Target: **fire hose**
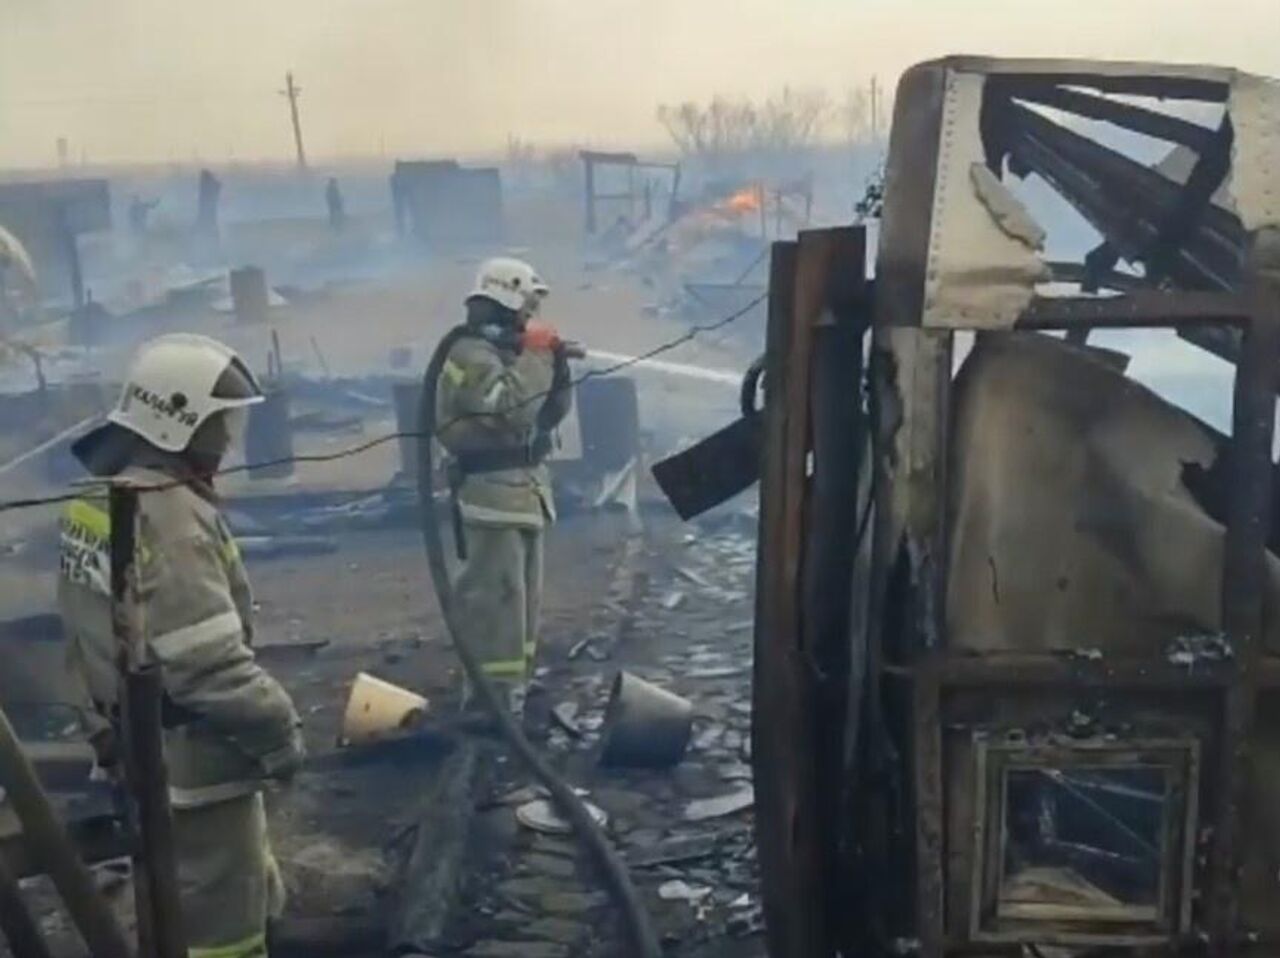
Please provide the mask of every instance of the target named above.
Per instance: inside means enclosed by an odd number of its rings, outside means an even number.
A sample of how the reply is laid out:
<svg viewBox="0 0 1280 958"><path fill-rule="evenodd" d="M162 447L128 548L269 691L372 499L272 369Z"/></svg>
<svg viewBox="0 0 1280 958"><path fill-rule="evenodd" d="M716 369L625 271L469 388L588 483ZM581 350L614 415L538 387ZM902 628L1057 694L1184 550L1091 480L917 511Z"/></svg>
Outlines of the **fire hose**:
<svg viewBox="0 0 1280 958"><path fill-rule="evenodd" d="M607 888L624 915L637 958L661 958L662 950L658 938L625 864L576 793L530 743L480 666L479 659L458 627L457 612L436 510L433 485L434 467L433 437L436 431L436 397L440 374L451 349L460 339L475 334L465 326L457 326L444 336L424 371L418 422L418 486L421 526L430 575L445 625L471 686L509 748L548 792L561 814L567 819L603 874Z"/></svg>

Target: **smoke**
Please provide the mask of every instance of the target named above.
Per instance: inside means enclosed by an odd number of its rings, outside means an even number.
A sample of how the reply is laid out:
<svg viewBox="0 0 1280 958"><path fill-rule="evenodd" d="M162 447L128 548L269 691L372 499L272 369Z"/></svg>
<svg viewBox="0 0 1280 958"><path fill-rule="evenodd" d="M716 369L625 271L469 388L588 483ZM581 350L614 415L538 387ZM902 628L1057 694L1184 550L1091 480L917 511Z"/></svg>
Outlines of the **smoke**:
<svg viewBox="0 0 1280 958"><path fill-rule="evenodd" d="M1269 6L1252 0L1223 0L1209 8L1200 0L1083 0L1071 5L1049 0L896 0L593 0L182 0L0 0L0 165L48 164L57 136L69 138L72 158L127 160L285 158L291 151L286 109L278 93L285 71L293 68L303 89L303 123L312 155L445 154L499 149L509 134L540 143L646 146L666 140L655 116L656 104L726 94L759 97L788 84L840 92L878 73L887 88L911 62L955 51L1016 55L1068 55L1221 62L1261 72L1278 71Z"/></svg>

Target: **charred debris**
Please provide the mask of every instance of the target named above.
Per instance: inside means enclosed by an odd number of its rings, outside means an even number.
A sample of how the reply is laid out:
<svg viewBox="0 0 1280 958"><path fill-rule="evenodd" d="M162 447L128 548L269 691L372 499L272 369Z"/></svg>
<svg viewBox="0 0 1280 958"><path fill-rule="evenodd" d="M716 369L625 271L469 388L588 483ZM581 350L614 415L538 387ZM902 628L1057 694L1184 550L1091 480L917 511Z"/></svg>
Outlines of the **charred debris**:
<svg viewBox="0 0 1280 958"><path fill-rule="evenodd" d="M688 324L736 310L755 317L766 348L740 379L714 367L650 362L648 374L699 379L737 419L685 450L647 405L643 366L581 382L572 437L554 464L572 511L616 524L566 536L565 556L582 579L555 606L543 745L623 852L673 954L832 956L1273 954L1280 946L1275 909L1280 758L1280 581L1273 445L1280 348L1280 86L1216 68L957 57L916 66L900 83L884 175L861 207L875 222L815 230L813 177L690 184L681 164L584 151L569 204L592 240L579 291L604 293L618 275L643 276L645 317ZM103 305L86 283L79 243L110 223L105 181L0 188L0 255L23 283L70 291L72 348L25 350L39 377L34 409L53 424L36 457L58 479L65 433L98 415L104 394L79 376L80 350L103 347L116 317L226 317L266 356L270 397L254 414L232 516L248 556L307 566L337 594L347 572L378 568L387 598L369 620L399 623L356 648L322 626L260 648L292 680L328 740L282 818L282 863L299 901L317 906L279 925L273 954L620 954L606 926L610 905L552 805L446 708L452 679L429 617L394 612L410 589L403 544L364 541L414 522L414 343L379 342L378 370L356 369L310 333L277 335L281 311L322 316L333 290L311 285L317 263L205 268L227 236L213 174L202 178L193 261ZM92 954L182 954L158 741L156 677L123 656L131 768L125 795L90 785L87 749L0 723L0 928L21 958L51 954L29 882L47 874ZM500 171L408 160L385 181L401 241L455 252L510 240ZM1229 423L1195 417L1131 375L1115 330L1165 330L1233 368ZM306 460L386 433L378 478L305 489ZM3 687L5 712L26 718L14 692L50 685L40 658L56 645L56 623L37 615L7 624L18 640L44 644ZM359 191L327 191L333 256L360 236ZM122 921L99 866L131 858L132 917ZM389 737L350 725L360 695L387 706ZM663 518L640 466L645 462L687 529ZM758 512L716 507L758 483ZM40 552L40 531L26 530L7 555ZM145 235L147 201L137 199L130 223ZM137 637L122 617L122 649Z"/></svg>
<svg viewBox="0 0 1280 958"><path fill-rule="evenodd" d="M903 77L896 102L873 278L864 271L865 230L811 231L772 247L763 409L746 388L743 419L655 470L679 510L692 515L744 480L715 471L726 446L748 463L759 449L760 519L753 718L757 837L771 955L1271 953L1275 951L1273 814L1279 560L1273 550L1274 444L1279 324L1276 83L1223 70L1142 65L955 58L918 66ZM1234 366L1229 434L1215 430L1124 374L1129 357L1090 342L1124 328L1166 329ZM1095 238L1077 259L1061 256L1063 211L1073 211ZM1030 209L1047 198L1053 215L1040 223Z"/></svg>

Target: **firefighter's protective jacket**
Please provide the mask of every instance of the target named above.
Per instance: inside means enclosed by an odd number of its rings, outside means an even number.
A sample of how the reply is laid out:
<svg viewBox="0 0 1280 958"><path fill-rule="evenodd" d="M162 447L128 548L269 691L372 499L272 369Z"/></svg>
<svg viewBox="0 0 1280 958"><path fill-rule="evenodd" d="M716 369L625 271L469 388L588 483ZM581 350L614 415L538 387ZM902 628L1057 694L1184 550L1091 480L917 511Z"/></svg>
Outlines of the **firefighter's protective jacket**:
<svg viewBox="0 0 1280 958"><path fill-rule="evenodd" d="M437 394L437 434L444 447L454 456L498 450L535 450L540 432L547 435L568 415L572 392L563 380L557 382L554 358L546 351L513 349L477 335L463 337L454 344L443 366ZM464 479L457 497L463 521L485 525L539 528L556 517L548 470L534 455L529 464L514 468L468 474Z"/></svg>
<svg viewBox="0 0 1280 958"><path fill-rule="evenodd" d="M192 485L178 483L166 472L134 467L121 475L144 486L167 486L160 491L145 491L139 496L138 577L145 636L162 671L165 694L165 742L173 805L180 808L205 805L258 791L263 781L295 768L302 758L301 723L288 694L255 660L252 650L252 600L249 584L235 541L211 498ZM84 498L71 502L62 517L59 603L69 643L69 661L101 723L116 714L118 694L115 645L110 614L109 520L105 498Z"/></svg>

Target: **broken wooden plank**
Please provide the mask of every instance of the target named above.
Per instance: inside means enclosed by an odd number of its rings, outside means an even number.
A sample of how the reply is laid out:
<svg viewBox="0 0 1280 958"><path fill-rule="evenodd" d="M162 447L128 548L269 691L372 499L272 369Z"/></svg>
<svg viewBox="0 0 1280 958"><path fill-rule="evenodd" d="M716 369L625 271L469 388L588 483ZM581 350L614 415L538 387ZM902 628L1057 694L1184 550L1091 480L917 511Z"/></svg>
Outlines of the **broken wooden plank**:
<svg viewBox="0 0 1280 958"><path fill-rule="evenodd" d="M486 765L479 745L463 739L441 768L438 783L423 800L412 845L404 863L398 884L398 894L389 925L389 944L391 954L435 954L443 945L448 918L459 897L478 782Z"/></svg>

